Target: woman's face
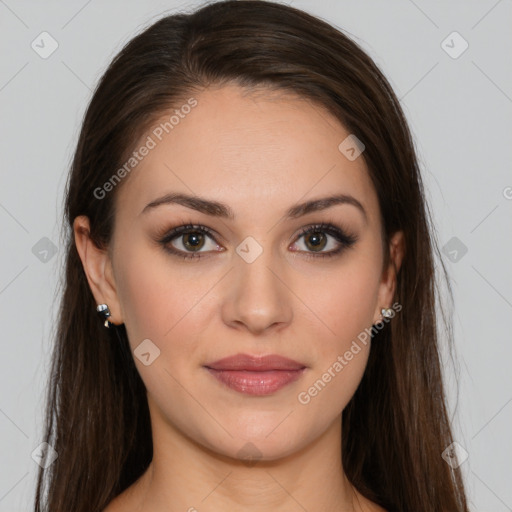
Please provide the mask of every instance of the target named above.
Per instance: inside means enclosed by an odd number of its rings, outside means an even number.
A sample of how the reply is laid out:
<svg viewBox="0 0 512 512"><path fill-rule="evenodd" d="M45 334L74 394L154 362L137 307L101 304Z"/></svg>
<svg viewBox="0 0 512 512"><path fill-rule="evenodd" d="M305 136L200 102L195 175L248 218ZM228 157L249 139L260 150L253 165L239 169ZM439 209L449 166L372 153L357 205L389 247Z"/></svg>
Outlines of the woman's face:
<svg viewBox="0 0 512 512"><path fill-rule="evenodd" d="M125 323L135 362L146 387L154 431L163 438L168 430L218 453L239 458L250 456L271 460L299 451L330 429L356 390L364 371L370 347L363 333L381 319L380 308L392 306L395 274L384 269L378 201L363 159L349 149L349 133L324 108L282 93L253 94L232 85L195 94L196 107L181 109L180 119L171 129L148 132L140 141L151 147L118 190L114 233L104 276L95 292L96 299L109 305L114 323ZM159 201L170 193L189 197L188 203ZM346 201L314 202L304 209L300 205L335 196L345 196ZM166 236L172 229L189 224L195 225L185 233ZM303 235L301 230L324 222L333 228L319 227ZM214 363L240 354L250 357L224 362ZM273 355L294 360L289 367ZM164 124L173 112L162 117ZM260 356L272 356L261 363Z"/></svg>

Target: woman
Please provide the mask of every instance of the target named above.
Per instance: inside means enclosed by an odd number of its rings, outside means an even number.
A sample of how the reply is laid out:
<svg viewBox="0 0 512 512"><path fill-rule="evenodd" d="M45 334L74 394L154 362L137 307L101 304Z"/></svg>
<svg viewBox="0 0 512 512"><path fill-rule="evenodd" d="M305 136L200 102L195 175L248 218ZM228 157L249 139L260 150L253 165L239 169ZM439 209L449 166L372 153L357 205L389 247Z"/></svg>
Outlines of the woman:
<svg viewBox="0 0 512 512"><path fill-rule="evenodd" d="M261 510L396 511L468 511L460 471L441 456L453 441L446 409L437 343L434 259L435 243L412 139L398 100L374 62L349 38L323 21L288 6L258 1L225 1L205 6L194 13L164 17L128 43L105 72L86 112L68 183L66 206L69 240L61 320L57 337L45 436L58 458L39 474L35 510L128 512Z"/></svg>

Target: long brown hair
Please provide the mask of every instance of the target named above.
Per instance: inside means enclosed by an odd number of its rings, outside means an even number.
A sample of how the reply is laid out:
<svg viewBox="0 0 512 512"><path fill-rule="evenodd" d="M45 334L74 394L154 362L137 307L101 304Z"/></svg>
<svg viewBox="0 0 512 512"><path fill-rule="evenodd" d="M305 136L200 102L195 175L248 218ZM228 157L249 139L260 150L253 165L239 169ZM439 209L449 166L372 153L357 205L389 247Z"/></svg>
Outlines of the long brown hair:
<svg viewBox="0 0 512 512"><path fill-rule="evenodd" d="M451 468L440 455L453 441L445 403L439 354L436 303L440 299L433 257L439 254L410 131L399 102L385 77L370 58L354 41L322 20L287 5L255 0L228 1L209 4L192 13L165 16L135 37L117 55L100 80L86 112L68 180L65 206L67 255L60 314L49 384L44 438L58 453L57 461L39 472L35 500L35 512L98 512L143 474L151 461L153 448L145 387L134 365L124 325L105 330L95 310L96 305L75 246L72 227L75 216L89 216L91 237L98 246L106 248L113 231L115 199L121 185L101 199L94 192L112 177L153 122L188 96L211 85L234 83L247 88L262 86L297 94L330 111L347 129L365 143L364 159L378 196L386 245L394 231L404 230L407 251L397 278L396 299L404 308L377 336L360 386L343 412L342 459L347 477L360 492L388 510L408 512L468 511L460 470ZM442 259L438 270L447 275Z"/></svg>

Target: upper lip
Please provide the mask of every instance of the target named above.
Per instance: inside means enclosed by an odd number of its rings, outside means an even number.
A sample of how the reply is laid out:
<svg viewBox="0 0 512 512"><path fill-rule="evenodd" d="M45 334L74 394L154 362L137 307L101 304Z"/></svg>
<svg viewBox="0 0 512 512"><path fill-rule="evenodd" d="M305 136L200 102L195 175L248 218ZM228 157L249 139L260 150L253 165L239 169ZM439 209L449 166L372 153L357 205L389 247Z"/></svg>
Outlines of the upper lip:
<svg viewBox="0 0 512 512"><path fill-rule="evenodd" d="M230 356L205 365L208 368L216 370L237 371L260 371L283 370L293 371L294 370L301 370L307 366L291 359L275 354L261 356L257 356L246 354L239 354Z"/></svg>

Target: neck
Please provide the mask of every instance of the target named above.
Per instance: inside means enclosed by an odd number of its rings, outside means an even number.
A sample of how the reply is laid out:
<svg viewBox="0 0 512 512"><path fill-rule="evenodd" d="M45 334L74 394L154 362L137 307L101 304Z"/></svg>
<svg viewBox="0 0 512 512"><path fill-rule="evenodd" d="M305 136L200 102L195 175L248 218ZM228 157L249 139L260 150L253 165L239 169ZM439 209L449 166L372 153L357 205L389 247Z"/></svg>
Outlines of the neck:
<svg viewBox="0 0 512 512"><path fill-rule="evenodd" d="M336 419L320 437L300 450L277 460L263 460L243 461L220 455L196 443L163 420L152 415L155 420L152 424L154 453L151 465L136 484L139 510L156 512L183 511L193 512L214 511L226 512L243 510L247 512L279 512L293 510L322 510L326 512L353 512L358 502L353 489L344 473L341 462L341 417Z"/></svg>

